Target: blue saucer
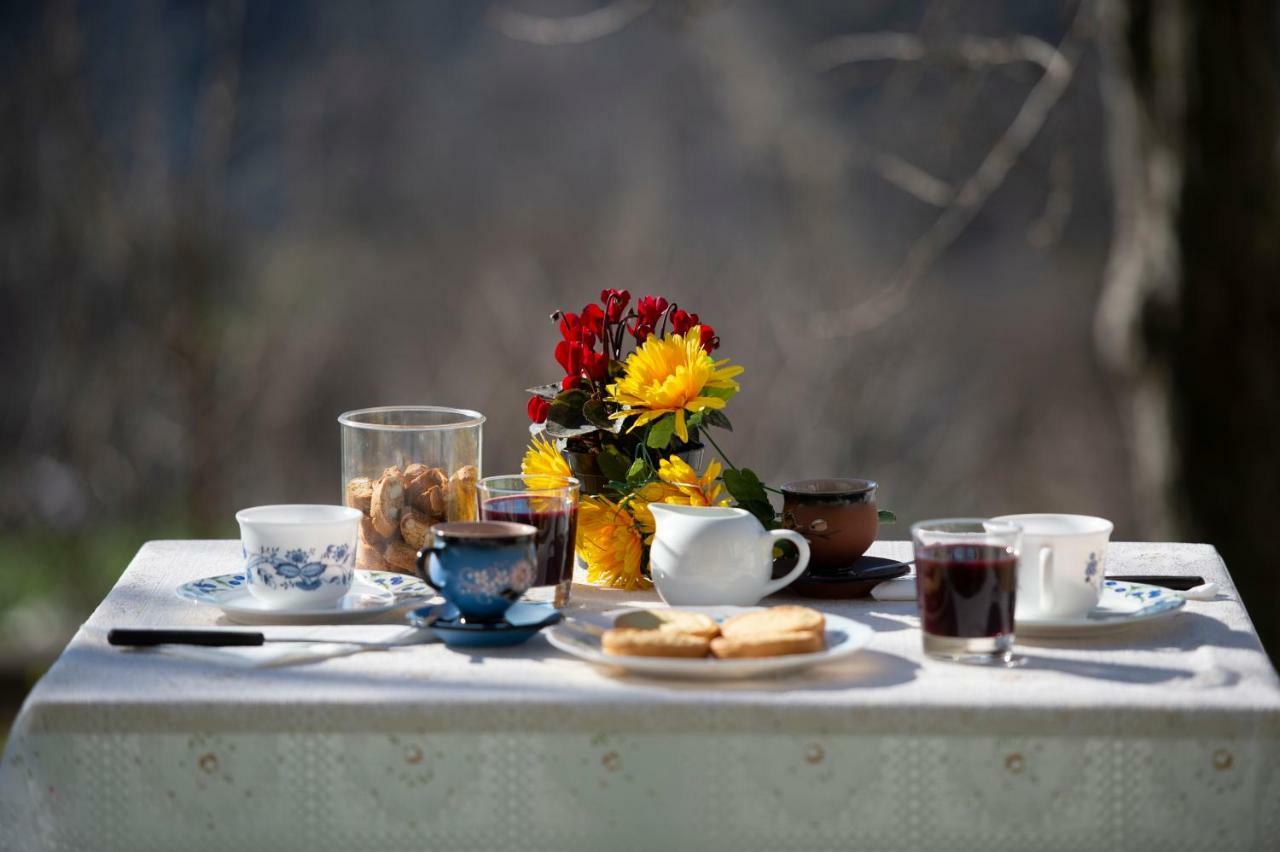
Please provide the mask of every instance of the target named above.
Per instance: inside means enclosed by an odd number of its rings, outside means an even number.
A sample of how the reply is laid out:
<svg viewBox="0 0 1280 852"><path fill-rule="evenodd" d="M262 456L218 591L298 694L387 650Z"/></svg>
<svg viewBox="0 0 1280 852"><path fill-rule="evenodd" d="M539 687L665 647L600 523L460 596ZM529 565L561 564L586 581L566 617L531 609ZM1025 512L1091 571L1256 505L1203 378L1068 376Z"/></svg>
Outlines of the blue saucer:
<svg viewBox="0 0 1280 852"><path fill-rule="evenodd" d="M522 644L544 628L559 622L563 616L551 604L523 602L515 602L507 612L502 621L481 623L461 621L457 608L448 603L422 607L411 611L408 615L409 622L416 627L429 629L447 645L462 647L496 647Z"/></svg>

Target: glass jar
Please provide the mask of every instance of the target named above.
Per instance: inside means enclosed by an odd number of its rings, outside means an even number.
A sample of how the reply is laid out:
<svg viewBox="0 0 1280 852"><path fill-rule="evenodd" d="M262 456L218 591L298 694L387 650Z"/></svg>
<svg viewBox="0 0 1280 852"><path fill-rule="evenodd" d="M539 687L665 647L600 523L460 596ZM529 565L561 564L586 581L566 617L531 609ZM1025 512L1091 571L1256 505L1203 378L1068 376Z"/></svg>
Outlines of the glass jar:
<svg viewBox="0 0 1280 852"><path fill-rule="evenodd" d="M390 406L349 411L339 416L342 436L342 503L362 510L357 568L414 574L417 551L424 545L431 526L441 521L474 520L478 517L476 486L480 475L483 415L475 411L432 406Z"/></svg>

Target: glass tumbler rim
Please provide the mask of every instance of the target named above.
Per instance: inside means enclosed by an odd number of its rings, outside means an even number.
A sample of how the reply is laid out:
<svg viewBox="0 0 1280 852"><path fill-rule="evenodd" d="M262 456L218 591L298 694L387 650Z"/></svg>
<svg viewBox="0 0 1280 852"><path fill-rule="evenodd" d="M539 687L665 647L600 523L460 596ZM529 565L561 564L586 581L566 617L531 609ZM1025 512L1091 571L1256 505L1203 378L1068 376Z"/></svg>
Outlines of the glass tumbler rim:
<svg viewBox="0 0 1280 852"><path fill-rule="evenodd" d="M515 473L517 474L500 474L483 477L476 482L478 487L487 491L508 494L539 493L565 490L580 491L581 483L576 477L553 474L532 473L534 474ZM548 487L538 487L530 485L525 481L529 478L535 478L542 481L553 480L557 483ZM494 484L501 480L521 481L519 485L506 488Z"/></svg>
<svg viewBox="0 0 1280 852"><path fill-rule="evenodd" d="M1022 531L1021 526L1012 522L980 517L950 517L918 521L910 526L913 537L920 533L928 533L938 535L953 536L960 540L1008 535L1020 535ZM973 530L947 529L948 526L972 526Z"/></svg>
<svg viewBox="0 0 1280 852"><path fill-rule="evenodd" d="M337 417L338 421L343 427L380 431L446 431L469 428L479 426L486 422L486 416L475 410L433 405L389 405L363 408L344 412ZM393 412L426 413L455 415L459 418L453 422L441 423L395 424L369 422L359 418L370 415L390 413Z"/></svg>

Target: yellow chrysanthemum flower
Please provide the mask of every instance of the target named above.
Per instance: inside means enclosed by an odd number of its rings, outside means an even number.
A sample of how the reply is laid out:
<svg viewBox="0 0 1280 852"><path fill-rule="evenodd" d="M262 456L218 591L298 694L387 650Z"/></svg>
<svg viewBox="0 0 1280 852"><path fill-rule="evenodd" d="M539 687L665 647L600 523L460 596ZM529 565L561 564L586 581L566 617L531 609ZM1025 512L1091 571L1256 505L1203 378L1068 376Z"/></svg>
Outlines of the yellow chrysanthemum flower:
<svg viewBox="0 0 1280 852"><path fill-rule="evenodd" d="M600 496L589 496L581 500L578 511L577 551L587 566L588 581L613 588L625 590L638 590L650 588L651 583L641 572L643 545L641 535L630 512L624 507Z"/></svg>
<svg viewBox="0 0 1280 852"><path fill-rule="evenodd" d="M685 499L681 501L693 506L721 506L729 504L729 499L719 497L723 492L723 485L718 481L722 471L720 463L713 459L700 477L683 458L674 455L660 461L658 475L662 481L677 489ZM664 502L676 502L669 499Z"/></svg>
<svg viewBox="0 0 1280 852"><path fill-rule="evenodd" d="M532 489L549 489L558 487L562 484L556 479L548 479L543 477L571 477L572 473L568 464L553 442L542 435L536 435L532 440L521 462L521 470L525 477L526 485Z"/></svg>
<svg viewBox="0 0 1280 852"><path fill-rule="evenodd" d="M656 502L678 505L703 506L728 506L731 501L726 497L722 498L723 486L718 480L722 470L720 463L712 459L701 476L682 458L674 455L660 461L658 473L660 481L647 483L634 492L628 506L634 514L646 536L646 544L651 542L656 526L649 504Z"/></svg>
<svg viewBox="0 0 1280 852"><path fill-rule="evenodd" d="M662 338L652 335L626 359L624 376L609 386L610 400L626 408L611 415L611 419L622 419L637 415L630 432L669 413L675 414L675 431L682 441L689 440L685 414L725 407L725 397L705 395L710 388L731 395L740 388L733 378L743 372L742 366L725 367L729 359L715 361L701 346L701 326L695 326L684 335L672 334Z"/></svg>

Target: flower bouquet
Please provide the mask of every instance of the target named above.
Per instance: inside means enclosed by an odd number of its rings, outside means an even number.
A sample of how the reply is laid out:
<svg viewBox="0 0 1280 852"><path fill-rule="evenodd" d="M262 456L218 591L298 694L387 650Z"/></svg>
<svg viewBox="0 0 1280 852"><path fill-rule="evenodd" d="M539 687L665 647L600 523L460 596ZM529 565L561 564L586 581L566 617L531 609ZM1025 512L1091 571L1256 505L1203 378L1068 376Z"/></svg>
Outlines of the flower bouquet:
<svg viewBox="0 0 1280 852"><path fill-rule="evenodd" d="M524 475L576 476L582 483L576 545L591 582L623 589L647 588L648 547L656 528L649 504L656 502L702 506L735 504L752 512L768 527L776 526L775 513L762 483L752 471L730 466L726 471L716 459L702 467L703 437L724 457L707 429L733 429L724 409L740 388L735 379L744 369L711 357L721 343L712 326L662 297L645 295L632 304L629 291L608 289L579 313L555 312L561 336L554 357L566 373L559 383L532 388L527 408L534 437L521 465Z"/></svg>

